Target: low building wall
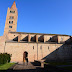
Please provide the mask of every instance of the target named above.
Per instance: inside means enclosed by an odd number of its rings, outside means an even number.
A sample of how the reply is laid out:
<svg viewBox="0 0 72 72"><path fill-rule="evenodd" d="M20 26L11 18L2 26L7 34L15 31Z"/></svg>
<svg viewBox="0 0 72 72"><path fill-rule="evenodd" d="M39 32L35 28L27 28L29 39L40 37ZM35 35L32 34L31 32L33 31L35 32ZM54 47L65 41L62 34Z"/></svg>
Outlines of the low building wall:
<svg viewBox="0 0 72 72"><path fill-rule="evenodd" d="M51 61L49 60L53 61L51 60L56 61L70 60L72 60L72 45L68 45L58 44L52 44L38 43L39 44L35 43L6 43L5 52L12 54L11 62L12 61L16 62L23 61L23 54L26 50L28 53L28 60L32 62L32 61L37 60L45 59L47 61Z"/></svg>
<svg viewBox="0 0 72 72"><path fill-rule="evenodd" d="M4 53L4 49L5 43L5 37L4 36L0 36L0 53Z"/></svg>

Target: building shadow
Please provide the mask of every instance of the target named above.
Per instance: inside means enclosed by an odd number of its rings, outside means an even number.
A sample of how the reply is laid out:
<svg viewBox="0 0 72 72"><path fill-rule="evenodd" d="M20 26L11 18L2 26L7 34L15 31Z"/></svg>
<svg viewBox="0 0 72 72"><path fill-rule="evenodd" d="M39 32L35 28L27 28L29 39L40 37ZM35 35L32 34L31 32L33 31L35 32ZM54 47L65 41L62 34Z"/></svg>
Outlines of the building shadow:
<svg viewBox="0 0 72 72"><path fill-rule="evenodd" d="M38 42L44 42L44 35L43 35L38 38Z"/></svg>
<svg viewBox="0 0 72 72"><path fill-rule="evenodd" d="M36 35L33 37L31 37L30 41L32 42L36 42Z"/></svg>
<svg viewBox="0 0 72 72"><path fill-rule="evenodd" d="M28 41L28 36L27 36L20 41Z"/></svg>
<svg viewBox="0 0 72 72"><path fill-rule="evenodd" d="M48 66L48 68L40 68L34 69L30 69L18 70L1 70L0 72L71 72L71 71L60 69L62 68L53 67L53 68Z"/></svg>
<svg viewBox="0 0 72 72"><path fill-rule="evenodd" d="M18 36L14 38L13 41L18 41Z"/></svg>
<svg viewBox="0 0 72 72"><path fill-rule="evenodd" d="M71 37L63 43L62 44L60 47L57 48L58 48L46 56L41 59L44 60L44 62L72 62L72 38ZM13 69L9 69L5 71L4 69L3 71L2 70L0 72L70 72L61 68L58 68L50 65L45 65L44 68L39 68L39 67L36 67L36 69L13 70ZM49 41L51 40L51 42L57 42L58 45L58 40L56 39L57 36L55 37L52 40L50 39ZM34 66L41 66L41 63L38 63L38 64L37 63L34 63L32 62L32 63ZM18 40L18 37L15 38L14 41L17 41ZM35 41L35 37L34 37L30 40ZM40 41L42 37L40 38ZM61 44L59 43L59 44ZM55 39L54 39L55 38ZM55 39L56 39L56 40Z"/></svg>
<svg viewBox="0 0 72 72"><path fill-rule="evenodd" d="M49 37L51 38L47 41L45 42L53 44L54 42L54 44L58 43L58 36L56 35L52 37Z"/></svg>
<svg viewBox="0 0 72 72"><path fill-rule="evenodd" d="M41 66L41 63L39 61L35 61L30 63L33 65L36 66Z"/></svg>
<svg viewBox="0 0 72 72"><path fill-rule="evenodd" d="M62 68L60 68L53 66L48 65L43 68L30 69L18 70L9 69L7 70L0 70L0 72L72 72L67 70L66 70Z"/></svg>
<svg viewBox="0 0 72 72"><path fill-rule="evenodd" d="M57 62L72 62L72 38L69 38L69 39L64 42L66 43L64 43L59 47L55 50L46 56L41 59L46 61L44 62L54 62L52 61Z"/></svg>

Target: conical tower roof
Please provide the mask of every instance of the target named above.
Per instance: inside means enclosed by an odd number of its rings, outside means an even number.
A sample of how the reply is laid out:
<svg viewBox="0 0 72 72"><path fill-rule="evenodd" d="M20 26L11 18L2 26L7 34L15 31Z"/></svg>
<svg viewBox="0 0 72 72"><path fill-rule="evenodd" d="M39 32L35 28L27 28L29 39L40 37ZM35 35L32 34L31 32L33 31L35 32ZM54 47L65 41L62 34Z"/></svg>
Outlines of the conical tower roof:
<svg viewBox="0 0 72 72"><path fill-rule="evenodd" d="M11 9L16 9L16 5L15 1L14 1L11 7Z"/></svg>

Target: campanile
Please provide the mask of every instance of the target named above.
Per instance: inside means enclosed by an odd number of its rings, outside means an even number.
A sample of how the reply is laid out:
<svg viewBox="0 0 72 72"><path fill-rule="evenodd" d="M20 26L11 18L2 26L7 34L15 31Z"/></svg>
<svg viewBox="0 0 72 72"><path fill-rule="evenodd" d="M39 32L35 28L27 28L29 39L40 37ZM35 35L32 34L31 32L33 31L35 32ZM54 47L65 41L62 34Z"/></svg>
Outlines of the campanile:
<svg viewBox="0 0 72 72"><path fill-rule="evenodd" d="M17 24L18 13L17 10L15 1L14 1L10 9L9 7L8 7L6 19L4 32L4 35L7 35L9 31L10 32L16 32Z"/></svg>

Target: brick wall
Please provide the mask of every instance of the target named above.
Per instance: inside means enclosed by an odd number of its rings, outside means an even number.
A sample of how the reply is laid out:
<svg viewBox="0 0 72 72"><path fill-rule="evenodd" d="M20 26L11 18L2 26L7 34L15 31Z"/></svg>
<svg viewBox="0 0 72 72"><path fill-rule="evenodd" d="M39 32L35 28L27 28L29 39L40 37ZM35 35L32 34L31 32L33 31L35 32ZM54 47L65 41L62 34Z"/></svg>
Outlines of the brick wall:
<svg viewBox="0 0 72 72"><path fill-rule="evenodd" d="M71 51L72 47L71 45L56 44L46 44L38 43L40 44L34 43L6 43L5 51L8 53L12 54L12 56L11 61L20 62L18 61L23 61L23 55L24 51L27 51L28 53L28 57L29 61L33 61L38 59L39 60L43 59L48 60L52 60L50 61L55 60L56 62L56 60L60 61L58 60L63 60L61 61L66 60L72 60L72 56L71 58L72 54L71 55L72 49ZM34 45L34 50L33 48Z"/></svg>

